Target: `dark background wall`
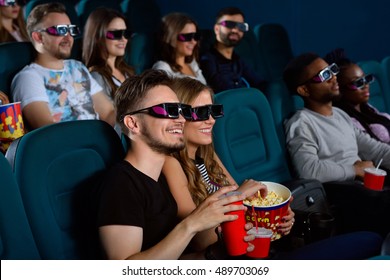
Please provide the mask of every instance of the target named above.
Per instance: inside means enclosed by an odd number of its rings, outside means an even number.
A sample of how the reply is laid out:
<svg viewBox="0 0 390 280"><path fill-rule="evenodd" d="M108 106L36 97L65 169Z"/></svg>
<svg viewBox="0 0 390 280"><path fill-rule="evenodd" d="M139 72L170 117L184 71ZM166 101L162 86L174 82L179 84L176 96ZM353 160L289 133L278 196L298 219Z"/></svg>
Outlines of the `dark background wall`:
<svg viewBox="0 0 390 280"><path fill-rule="evenodd" d="M186 12L191 15L199 24L201 28L212 28L217 11L222 7L231 6L237 6L245 13L247 21L252 27L257 24L266 22L273 23L280 23L287 29L293 49L295 55L308 51L313 51L323 55L335 47L344 47L349 57L357 61L371 59L380 60L384 57L390 55L390 2L379 0L366 1L362 0L333 0L321 1L299 0L183 0L155 0L160 8L162 15L174 11Z"/></svg>

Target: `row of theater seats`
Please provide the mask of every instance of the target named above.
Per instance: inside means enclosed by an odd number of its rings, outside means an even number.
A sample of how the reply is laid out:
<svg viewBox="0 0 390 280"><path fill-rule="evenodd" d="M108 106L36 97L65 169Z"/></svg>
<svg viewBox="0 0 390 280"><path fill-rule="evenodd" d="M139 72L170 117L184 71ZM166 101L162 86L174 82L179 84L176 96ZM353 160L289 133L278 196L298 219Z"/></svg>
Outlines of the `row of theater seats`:
<svg viewBox="0 0 390 280"><path fill-rule="evenodd" d="M96 183L101 177L102 172L115 162L123 158L125 151L125 141L121 141L114 130L105 122L96 120L85 120L53 124L30 132L12 143L5 157L0 153L0 259L99 259L96 230L90 223L94 221L93 214L89 210L94 208L91 199L96 191ZM226 91L216 95L216 102L224 104L225 116L216 122L214 130L214 141L217 153L235 179L240 183L248 177L261 181L286 182L294 182L294 177L289 170L285 153L279 141L270 105L264 94L255 89L246 88ZM294 209L306 201L297 197L290 206ZM389 255L389 239L384 245L382 255ZM307 206L313 210L319 206L315 203ZM293 196L298 188L291 188Z"/></svg>

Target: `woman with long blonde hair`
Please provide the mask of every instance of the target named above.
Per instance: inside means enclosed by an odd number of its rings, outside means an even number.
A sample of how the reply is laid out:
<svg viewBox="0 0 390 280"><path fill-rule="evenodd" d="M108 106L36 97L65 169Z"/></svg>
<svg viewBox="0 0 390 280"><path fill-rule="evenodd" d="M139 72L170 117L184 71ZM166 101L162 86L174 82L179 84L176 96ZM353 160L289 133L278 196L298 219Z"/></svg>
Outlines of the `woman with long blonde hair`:
<svg viewBox="0 0 390 280"><path fill-rule="evenodd" d="M192 78L175 78L172 88L177 94L181 103L192 105L192 120L185 123L184 128L184 132L185 148L181 151L167 157L163 169L165 175L170 189L178 205L178 216L181 220L188 215L204 200L211 194L220 188L230 185L238 185L229 173L215 152L212 140L212 130L217 118L223 117L223 106L220 104L213 104L213 92L211 88ZM255 180L249 179L239 186L238 190L246 194L247 197L256 193L259 189L263 197L267 194L266 186ZM194 250L202 250L217 240L217 236L214 232L209 230L197 236L193 243ZM280 224L280 233L284 235L290 232L294 219L294 213L290 210L284 218L285 222Z"/></svg>

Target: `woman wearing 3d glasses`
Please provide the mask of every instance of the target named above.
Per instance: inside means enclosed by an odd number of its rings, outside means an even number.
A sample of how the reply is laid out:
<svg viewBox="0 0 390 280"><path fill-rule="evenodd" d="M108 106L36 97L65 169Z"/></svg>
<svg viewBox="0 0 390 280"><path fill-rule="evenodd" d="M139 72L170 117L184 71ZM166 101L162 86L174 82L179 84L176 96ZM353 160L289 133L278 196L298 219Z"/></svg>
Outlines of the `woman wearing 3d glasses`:
<svg viewBox="0 0 390 280"><path fill-rule="evenodd" d="M337 80L339 84L340 94L340 99L333 103L334 105L342 109L351 117L353 122L356 127L366 132L372 137L378 140L386 143L390 143L390 115L386 113L382 113L368 103L370 94L370 85L375 79L372 74L365 75L363 71L358 65L347 58L343 49L336 49L326 55L325 60L329 63L337 63L340 69L340 71L337 76Z"/></svg>
<svg viewBox="0 0 390 280"><path fill-rule="evenodd" d="M191 105L191 120L187 120L184 126L185 149L174 154L166 159L163 169L165 175L170 189L178 205L178 217L182 219L188 216L203 200L223 186L233 185L237 185L216 154L212 142L212 130L217 118L223 117L223 106L220 104L213 104L213 93L211 89L198 81L188 77L175 79L172 89L176 92L179 98L180 102ZM203 250L217 241L217 236L212 229L197 236L192 245L194 250ZM245 193L249 196L261 189L261 195L265 196L267 191L265 185L253 180L247 180L240 186L239 190ZM288 234L291 229L294 219L294 213L290 210L288 214L285 218L285 222L280 225L280 230L282 234Z"/></svg>
<svg viewBox="0 0 390 280"><path fill-rule="evenodd" d="M172 13L162 17L162 25L160 33L160 42L161 46L158 50L160 60L155 63L152 68L155 69L160 69L175 77L184 77L186 76L194 78L206 85L206 82L198 63L199 44L200 36L199 30L196 22L187 15L182 13Z"/></svg>
<svg viewBox="0 0 390 280"><path fill-rule="evenodd" d="M133 68L126 64L124 57L128 40L130 39L131 33L126 24L126 19L122 14L115 10L101 7L96 9L89 15L84 30L82 58L95 80L101 85L108 96L113 99L117 88L121 85L126 78L134 74Z"/></svg>
<svg viewBox="0 0 390 280"><path fill-rule="evenodd" d="M0 43L6 42L21 41L28 41L28 36L22 10L20 6L17 1L13 0L0 0Z"/></svg>
<svg viewBox="0 0 390 280"><path fill-rule="evenodd" d="M84 30L82 60L88 68L92 76L103 89L110 99L113 100L117 89L124 81L127 78L135 74L134 69L125 62L124 58L128 41L131 37L131 33L127 26L125 17L119 12L115 10L102 7L94 10L89 16L86 22ZM115 129L120 136L121 130L119 125L115 125Z"/></svg>

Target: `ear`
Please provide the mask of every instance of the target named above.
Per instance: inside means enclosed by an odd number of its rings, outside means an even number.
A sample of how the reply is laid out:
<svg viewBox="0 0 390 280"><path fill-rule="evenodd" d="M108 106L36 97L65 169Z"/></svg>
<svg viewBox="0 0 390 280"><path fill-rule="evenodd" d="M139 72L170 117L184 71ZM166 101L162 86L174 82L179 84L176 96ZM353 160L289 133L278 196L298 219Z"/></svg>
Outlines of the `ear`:
<svg viewBox="0 0 390 280"><path fill-rule="evenodd" d="M214 30L215 34L218 34L219 32L219 28L221 27L217 24L214 25Z"/></svg>
<svg viewBox="0 0 390 280"><path fill-rule="evenodd" d="M297 87L297 92L300 96L305 97L310 96L309 91L306 85L301 85Z"/></svg>
<svg viewBox="0 0 390 280"><path fill-rule="evenodd" d="M125 125L129 130L132 134L138 130L139 130L139 125L137 118L131 115L126 115L128 116L125 116L123 121Z"/></svg>
<svg viewBox="0 0 390 280"><path fill-rule="evenodd" d="M41 44L42 42L42 34L39 32L33 31L31 36L34 42L35 41L37 43Z"/></svg>

